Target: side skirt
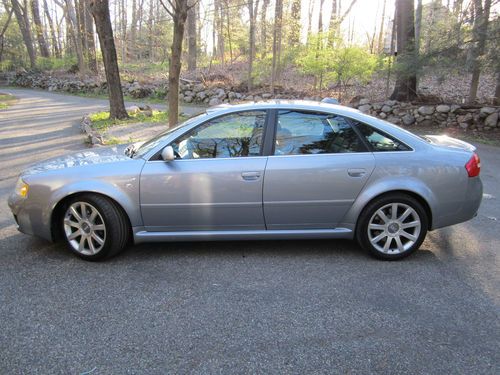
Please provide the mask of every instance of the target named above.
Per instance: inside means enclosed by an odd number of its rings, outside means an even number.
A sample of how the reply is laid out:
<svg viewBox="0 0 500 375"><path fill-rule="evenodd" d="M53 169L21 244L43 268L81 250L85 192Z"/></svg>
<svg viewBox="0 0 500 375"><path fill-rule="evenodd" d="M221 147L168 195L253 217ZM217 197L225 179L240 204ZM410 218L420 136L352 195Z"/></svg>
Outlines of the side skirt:
<svg viewBox="0 0 500 375"><path fill-rule="evenodd" d="M326 229L304 230L258 230L236 231L188 231L166 232L148 232L142 227L135 227L133 230L134 243L155 242L199 241L262 240L306 239L353 239L353 234L352 230L345 228Z"/></svg>

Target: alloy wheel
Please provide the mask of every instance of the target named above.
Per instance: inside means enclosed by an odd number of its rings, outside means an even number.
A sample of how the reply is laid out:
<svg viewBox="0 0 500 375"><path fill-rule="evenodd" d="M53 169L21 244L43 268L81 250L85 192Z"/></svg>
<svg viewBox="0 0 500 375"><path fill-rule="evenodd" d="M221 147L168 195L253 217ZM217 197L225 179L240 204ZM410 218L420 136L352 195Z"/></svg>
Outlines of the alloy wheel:
<svg viewBox="0 0 500 375"><path fill-rule="evenodd" d="M378 251L385 254L400 254L410 249L418 240L421 230L421 220L416 210L407 204L401 203L390 203L379 208L371 217L367 228L368 238L372 246Z"/></svg>
<svg viewBox="0 0 500 375"><path fill-rule="evenodd" d="M94 255L100 252L104 246L106 239L106 227L103 219L97 208L86 202L75 202L69 206L65 214L63 223L66 237L69 243L74 250L84 255Z"/></svg>

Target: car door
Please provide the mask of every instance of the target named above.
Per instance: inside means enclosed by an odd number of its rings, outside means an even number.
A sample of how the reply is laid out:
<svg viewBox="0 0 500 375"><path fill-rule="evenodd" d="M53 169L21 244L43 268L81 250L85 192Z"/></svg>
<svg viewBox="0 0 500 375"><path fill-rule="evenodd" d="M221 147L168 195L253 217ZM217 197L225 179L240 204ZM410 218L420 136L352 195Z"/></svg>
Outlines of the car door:
<svg viewBox="0 0 500 375"><path fill-rule="evenodd" d="M148 231L234 230L260 230L265 229L262 204L262 193L264 173L267 157L262 156L262 144L267 112L263 110L254 110L227 114L208 121L185 133L170 144L174 149L177 158L173 161L153 160L147 162L141 174L141 208L144 225Z"/></svg>
<svg viewBox="0 0 500 375"><path fill-rule="evenodd" d="M332 114L291 110L281 110L277 112L275 143L274 150L268 160L265 173L263 196L264 211L267 229L273 230L282 229L331 229L336 227L356 198L367 181L374 168L375 163L373 155L346 118Z"/></svg>

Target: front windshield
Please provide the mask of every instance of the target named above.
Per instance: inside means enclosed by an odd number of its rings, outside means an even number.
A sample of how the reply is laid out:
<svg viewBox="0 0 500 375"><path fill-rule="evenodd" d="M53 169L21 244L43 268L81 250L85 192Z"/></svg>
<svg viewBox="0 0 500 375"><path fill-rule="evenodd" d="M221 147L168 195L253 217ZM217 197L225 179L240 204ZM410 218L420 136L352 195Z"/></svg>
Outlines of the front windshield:
<svg viewBox="0 0 500 375"><path fill-rule="evenodd" d="M151 150L155 148L160 144L164 142L168 136L180 128L184 127L192 123L202 117L207 115L204 113L199 115L195 116L176 126L160 133L155 136L141 145L134 153L134 157L141 157L146 154Z"/></svg>

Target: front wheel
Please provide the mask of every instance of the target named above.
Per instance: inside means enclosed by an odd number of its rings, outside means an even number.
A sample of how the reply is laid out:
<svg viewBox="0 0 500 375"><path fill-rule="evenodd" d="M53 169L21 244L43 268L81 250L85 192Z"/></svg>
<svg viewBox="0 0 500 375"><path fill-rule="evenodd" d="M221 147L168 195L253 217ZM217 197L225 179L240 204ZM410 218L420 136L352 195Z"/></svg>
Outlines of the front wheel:
<svg viewBox="0 0 500 375"><path fill-rule="evenodd" d="M67 244L70 250L80 257L86 260L100 260L114 255L119 252L126 246L129 234L128 225L124 215L114 202L105 197L92 194L88 194L76 197L69 201L65 208L64 215L62 218L62 230Z"/></svg>
<svg viewBox="0 0 500 375"><path fill-rule="evenodd" d="M365 208L360 216L358 224L356 236L360 245L378 259L391 260L401 259L411 254L419 248L426 236L428 225L428 220L426 212L420 203L414 198L405 194L390 194L376 199Z"/></svg>

